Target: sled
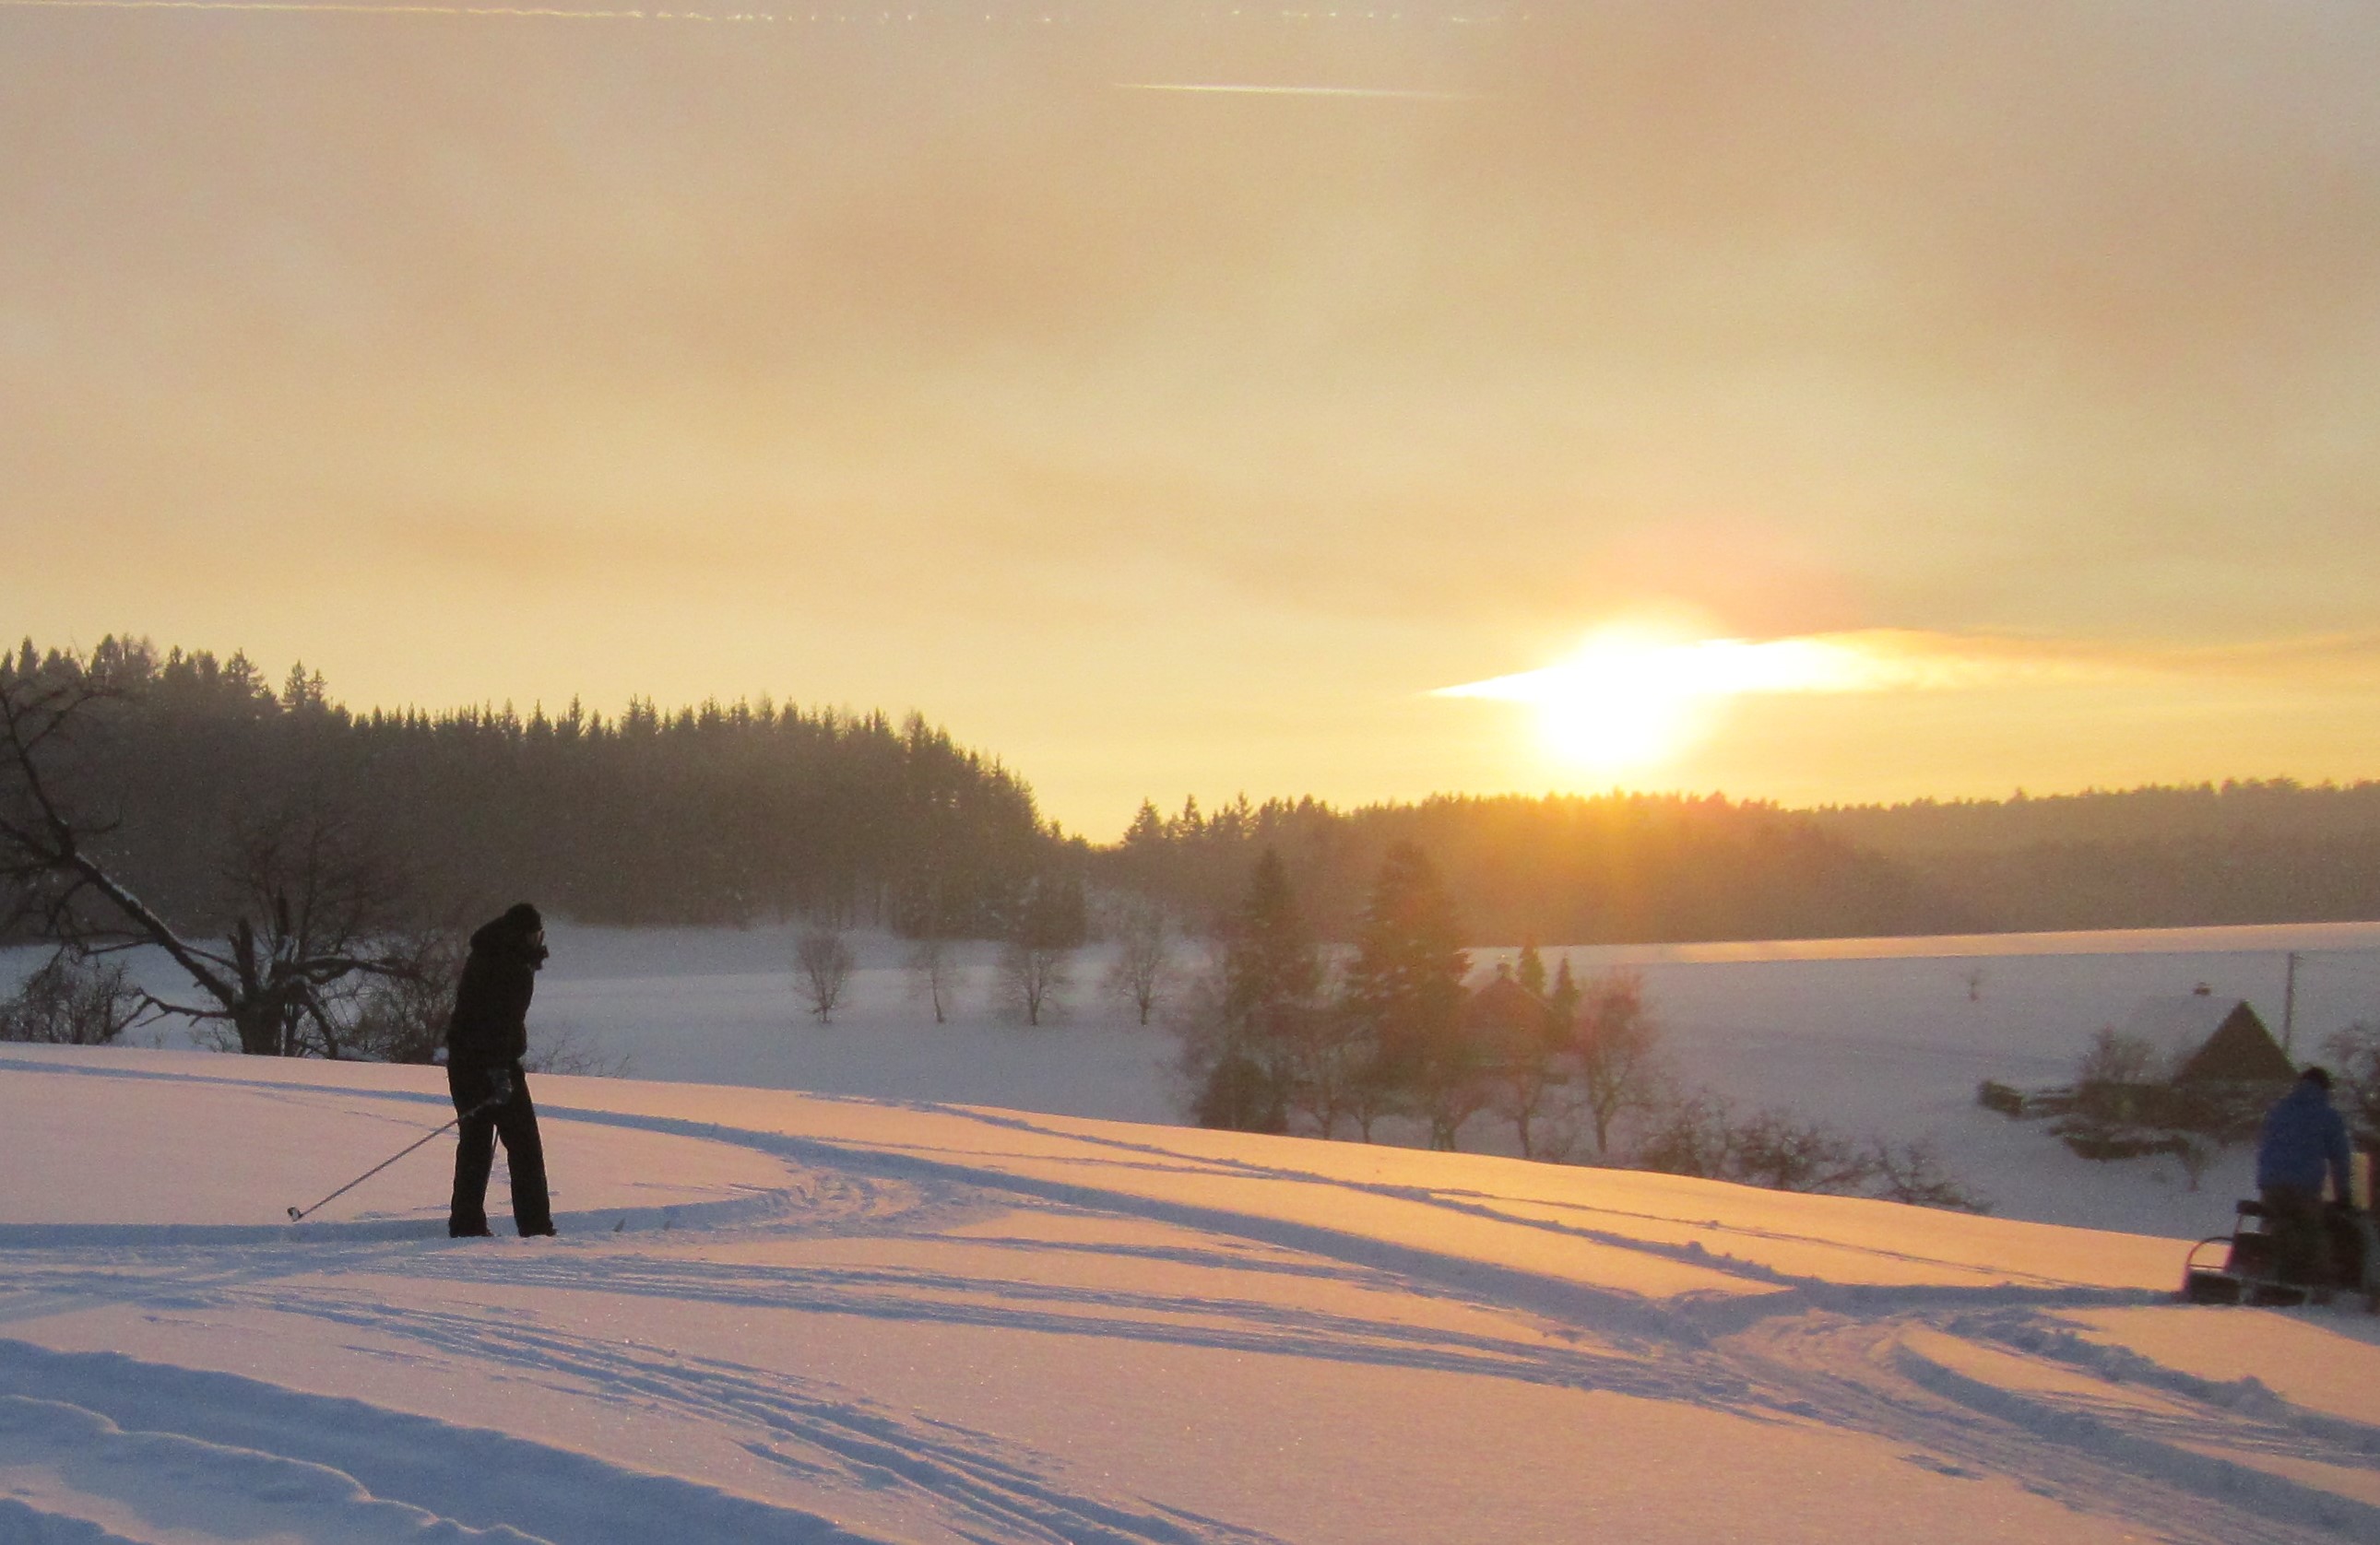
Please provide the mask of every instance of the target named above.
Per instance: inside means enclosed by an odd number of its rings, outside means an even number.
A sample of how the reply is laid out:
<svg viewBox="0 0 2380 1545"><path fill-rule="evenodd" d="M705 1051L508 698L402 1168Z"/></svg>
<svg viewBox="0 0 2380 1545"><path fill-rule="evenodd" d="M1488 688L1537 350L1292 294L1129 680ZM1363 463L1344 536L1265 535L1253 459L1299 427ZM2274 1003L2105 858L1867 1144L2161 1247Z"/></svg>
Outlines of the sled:
<svg viewBox="0 0 2380 1545"><path fill-rule="evenodd" d="M2236 1203L2232 1232L2200 1239L2186 1254L2180 1299L2192 1304L2295 1307L2307 1303L2312 1290L2305 1285L2281 1279L2268 1210L2257 1200L2242 1200ZM2337 1291L2366 1294L2366 1308L2380 1314L2380 1287L2369 1269L2372 1244L2368 1221L2355 1211L2334 1204L2324 1215L2333 1263L2332 1279ZM2225 1250L2218 1265L2211 1252L2218 1245Z"/></svg>

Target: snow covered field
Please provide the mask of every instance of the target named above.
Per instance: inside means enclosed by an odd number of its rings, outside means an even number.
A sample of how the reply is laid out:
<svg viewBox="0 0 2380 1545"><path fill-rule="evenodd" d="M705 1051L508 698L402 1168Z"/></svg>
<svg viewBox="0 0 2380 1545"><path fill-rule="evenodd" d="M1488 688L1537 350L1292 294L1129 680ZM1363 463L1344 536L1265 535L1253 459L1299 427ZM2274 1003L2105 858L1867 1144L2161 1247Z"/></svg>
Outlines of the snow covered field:
<svg viewBox="0 0 2380 1545"><path fill-rule="evenodd" d="M1680 1074L1746 1104L1785 1105L1855 1134L1934 1141L1956 1174L2008 1217L2192 1237L2228 1226L2231 1201L2248 1189L2251 1166L2243 1152L2224 1154L2192 1192L2169 1159L2099 1164L2076 1159L2033 1124L2017 1125L1974 1105L1977 1081L2062 1082L2095 1029L2123 1022L2143 997L2188 994L2197 984L2252 1002L2277 1034L2282 1025L2287 952L2301 952L2295 1033L2300 1056L2356 1019L2380 1020L2380 923L2086 934L1555 949L1582 972L1625 964L1642 970ZM940 1027L910 988L899 940L865 938L848 1003L827 1027L809 1020L795 998L790 931L557 929L535 1018L573 1027L589 1045L626 1058L634 1076L977 1104L1116 1120L1175 1123L1184 1105L1170 1069L1175 1044L1098 992L1102 955L1086 950L1063 1020L1037 1030L1014 1022L994 1006L990 951L978 948L952 1023ZM1509 1152L1510 1134L1482 1117L1465 1133L1465 1146ZM1474 951L1483 973L1510 952Z"/></svg>
<svg viewBox="0 0 2380 1545"><path fill-rule="evenodd" d="M826 1540L1191 1542L1632 1539L1657 1541L2300 1541L2380 1539L2380 1323L2348 1312L2176 1308L2177 1241L1499 1159L683 1083L541 1078L562 1237L446 1241L437 1213L448 1149L437 1143L292 1230L275 1221L446 1116L435 1071L158 1051L0 1047L0 1540Z"/></svg>
<svg viewBox="0 0 2380 1545"><path fill-rule="evenodd" d="M2220 1154L2193 1192L2170 1158L2091 1163L2073 1157L2034 1124L2016 1124L1974 1105L1975 1084L1987 1078L2021 1084L2064 1081L2095 1029L2123 1022L2143 997L2185 995L2197 985L2251 1001L2277 1034L2283 1024L2287 954L2300 954L2294 1048L2304 1058L2332 1032L2359 1020L2380 1020L2380 923L2023 935L1545 949L1549 966L1566 953L1580 972L1623 965L1642 971L1678 1075L1749 1105L1782 1105L1859 1136L1932 1141L1954 1175L2007 1217L2192 1237L2228 1227L2231 1201L2249 1190L2252 1164L2242 1149ZM1106 956L1097 946L1081 952L1058 1022L1027 1028L998 1006L990 948L967 946L956 1003L943 1026L913 989L901 940L855 935L860 965L832 1025L817 1024L796 996L791 929L601 929L557 923L531 1021L542 1036L565 1028L579 1049L640 1078L970 1104L1103 1119L1170 1124L1181 1121L1185 1094L1172 1070L1175 1041L1099 990ZM1481 1117L1464 1131L1465 1149L1511 1153L1511 1133ZM0 951L0 977L31 968L40 951ZM138 961L153 987L183 987L162 960ZM190 1044L186 1031L138 1033L169 1047ZM1511 951L1475 950L1481 973Z"/></svg>
<svg viewBox="0 0 2380 1545"><path fill-rule="evenodd" d="M2325 1035L2358 1020L2380 1020L2380 923L1972 937L1546 948L1548 966L1566 953L1580 972L1625 964L1642 971L1679 1075L1750 1105L1783 1105L1856 1135L1933 1141L1952 1173L2007 1217L2192 1237L2228 1227L2231 1200L2248 1191L2252 1165L2240 1149L2220 1155L2193 1192L2169 1158L2093 1163L2074 1158L2034 1124L2015 1124L1974 1105L1974 1086L1985 1078L2022 1084L2063 1081L2095 1029L2123 1022L2142 998L2186 994L2198 984L2251 1001L2277 1034L2283 1023L2287 953L2299 952L2295 1050L2313 1056ZM983 1105L1057 1115L1167 1124L1180 1121L1184 1094L1171 1069L1176 1044L1161 1027L1146 1028L1099 986L1106 958L1097 946L1081 953L1059 1022L1027 1028L998 1006L990 948L969 946L956 1004L943 1026L913 989L901 940L856 935L860 965L832 1025L809 1018L795 994L792 929L592 929L557 923L531 1021L543 1035L566 1027L578 1047L640 1078ZM1510 1153L1510 1133L1482 1117L1464 1132L1464 1148ZM31 968L40 951L0 951L0 977ZM183 987L161 960L138 961L152 986ZM169 1047L190 1044L186 1032L139 1032ZM1475 950L1481 973L1511 951Z"/></svg>

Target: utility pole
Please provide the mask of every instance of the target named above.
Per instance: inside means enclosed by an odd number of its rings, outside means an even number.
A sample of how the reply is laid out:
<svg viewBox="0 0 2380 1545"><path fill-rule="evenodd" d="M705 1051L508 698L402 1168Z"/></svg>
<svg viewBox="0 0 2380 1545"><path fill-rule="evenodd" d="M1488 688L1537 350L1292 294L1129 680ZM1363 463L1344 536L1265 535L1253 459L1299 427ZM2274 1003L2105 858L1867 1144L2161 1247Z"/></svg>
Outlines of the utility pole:
<svg viewBox="0 0 2380 1545"><path fill-rule="evenodd" d="M2285 1055L2291 1053L2292 1044L2297 973L2301 960L2301 952L2292 950L2286 954L2285 993L2281 1045Z"/></svg>

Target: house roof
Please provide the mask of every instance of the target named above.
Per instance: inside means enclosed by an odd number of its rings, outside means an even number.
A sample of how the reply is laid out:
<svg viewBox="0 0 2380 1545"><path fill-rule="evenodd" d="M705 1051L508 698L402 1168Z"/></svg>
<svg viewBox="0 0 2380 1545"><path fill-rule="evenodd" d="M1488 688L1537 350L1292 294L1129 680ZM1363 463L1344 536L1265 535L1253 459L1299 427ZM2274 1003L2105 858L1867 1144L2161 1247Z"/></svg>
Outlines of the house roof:
<svg viewBox="0 0 2380 1545"><path fill-rule="evenodd" d="M1496 978L1467 994L1462 1011L1463 1030L1493 1063L1524 1064L1539 1052L1551 1028L1549 1011L1546 1001L1524 987L1509 974L1500 972Z"/></svg>
<svg viewBox="0 0 2380 1545"><path fill-rule="evenodd" d="M2147 1043L2156 1054L2155 1076L2184 1082L2207 1080L2286 1081L2295 1077L2295 1069L2252 1006L2241 998L2195 995L2143 999L2122 1028L2124 1033Z"/></svg>
<svg viewBox="0 0 2380 1545"><path fill-rule="evenodd" d="M1463 1009L1464 1021L1475 1028L1522 1029L1533 1031L1544 1025L1548 1010L1546 1001L1522 985L1510 975L1500 974L1469 994Z"/></svg>

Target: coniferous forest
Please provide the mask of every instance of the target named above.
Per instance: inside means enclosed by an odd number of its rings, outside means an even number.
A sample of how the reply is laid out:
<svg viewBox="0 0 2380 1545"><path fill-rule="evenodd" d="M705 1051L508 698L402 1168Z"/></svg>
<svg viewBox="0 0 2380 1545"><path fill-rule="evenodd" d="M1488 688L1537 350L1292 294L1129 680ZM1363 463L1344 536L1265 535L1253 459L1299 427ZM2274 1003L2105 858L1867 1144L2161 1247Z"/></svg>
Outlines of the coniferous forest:
<svg viewBox="0 0 2380 1545"><path fill-rule="evenodd" d="M2380 787L2252 783L1799 811L1724 798L1641 794L1460 797L1342 809L1309 799L1143 809L1118 841L1097 849L1040 820L1027 782L990 754L962 747L924 719L747 701L667 709L638 700L611 718L578 706L352 712L300 666L274 680L249 659L109 638L86 654L23 646L0 658L0 682L75 680L92 691L67 734L44 748L79 829L130 888L181 927L220 929L293 843L334 843L371 857L450 923L523 895L583 923L733 924L795 917L951 936L1002 934L1047 875L1147 896L1201 930L1238 905L1263 851L1276 851L1319 937L1349 940L1385 854L1403 843L1428 854L1475 942L1642 942L2151 926L2380 918Z"/></svg>
<svg viewBox="0 0 2380 1545"><path fill-rule="evenodd" d="M1229 908L1262 849L1277 848L1318 930L1344 940L1388 848L1407 840L1433 856L1478 942L1647 942L2107 929L2380 919L2380 782L2312 786L2272 780L2029 797L1799 810L1710 796L1618 793L1595 796L1447 797L1342 811L1311 801L1234 802L1205 814L1192 802L1169 816L1145 804L1120 844L1097 855L1101 873L1115 883L1161 895L1195 916Z"/></svg>
<svg viewBox="0 0 2380 1545"><path fill-rule="evenodd" d="M1390 850L1405 844L1430 855L1475 942L1613 942L1837 936L1960 931L1974 922L1958 901L1900 865L1824 831L1798 813L1722 799L1617 793L1611 796L1450 797L1342 811L1313 801L1236 802L1204 815L1193 802L1170 817L1146 804L1119 844L1098 854L1098 873L1114 886L1159 895L1192 917L1220 915L1235 903L1261 851L1277 851L1314 927L1326 938L1351 939L1374 879Z"/></svg>
<svg viewBox="0 0 2380 1545"><path fill-rule="evenodd" d="M1071 850L1040 824L1026 785L995 761L962 748L925 721L740 701L666 712L638 701L613 718L571 706L558 714L506 708L353 713L334 701L322 678L295 667L277 686L246 659L106 639L86 657L24 647L0 664L0 680L79 678L99 691L50 754L92 845L130 888L180 927L214 930L242 903L242 870L289 843L334 843L386 872L431 911L459 920L523 895L579 921L615 923L737 923L792 916L955 935L991 933L1003 906Z"/></svg>

